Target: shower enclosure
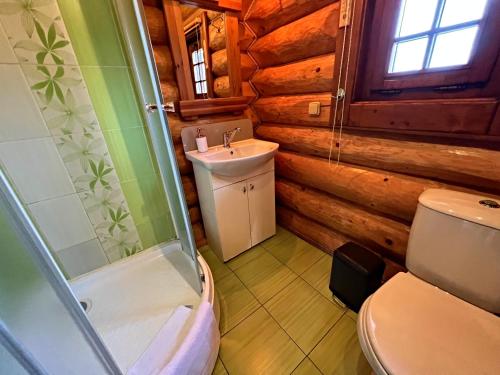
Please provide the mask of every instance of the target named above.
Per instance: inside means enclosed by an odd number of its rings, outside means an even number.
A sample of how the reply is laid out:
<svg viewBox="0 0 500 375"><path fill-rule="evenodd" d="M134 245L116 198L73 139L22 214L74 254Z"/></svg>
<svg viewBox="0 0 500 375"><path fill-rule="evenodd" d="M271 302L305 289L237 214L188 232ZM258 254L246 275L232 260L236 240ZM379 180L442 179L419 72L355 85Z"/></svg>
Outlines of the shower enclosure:
<svg viewBox="0 0 500 375"><path fill-rule="evenodd" d="M55 0L33 4L29 14L0 11L0 78L8 83L0 98L3 105L0 135L0 373L78 374L82 373L103 374L137 373L137 363L150 365L149 373L165 367L168 360L178 361L177 352L187 352L179 342L184 337L197 337L191 330L204 303L215 309L213 285L209 268L198 255L168 125L142 8L141 0L78 1ZM218 332L214 322L205 316L207 334L218 345ZM208 368L214 364L217 346L200 355ZM127 124L132 115L120 113L137 105L137 117L143 125ZM137 142L136 134L144 135L145 142ZM99 46L101 38L112 44ZM141 152L152 157L140 159ZM146 176L145 164L152 172ZM35 52L41 43L43 52ZM124 140L120 150L117 140Z"/></svg>

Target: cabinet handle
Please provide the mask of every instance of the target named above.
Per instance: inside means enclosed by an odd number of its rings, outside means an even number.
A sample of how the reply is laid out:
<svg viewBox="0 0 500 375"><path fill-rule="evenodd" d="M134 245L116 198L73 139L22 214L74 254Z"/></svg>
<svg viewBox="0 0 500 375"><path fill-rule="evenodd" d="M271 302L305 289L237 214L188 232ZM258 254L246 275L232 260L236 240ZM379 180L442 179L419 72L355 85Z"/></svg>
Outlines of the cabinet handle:
<svg viewBox="0 0 500 375"><path fill-rule="evenodd" d="M254 190L254 185L252 184L250 184L250 190Z"/></svg>
<svg viewBox="0 0 500 375"><path fill-rule="evenodd" d="M247 190L246 186L244 186L242 190L244 194L245 194Z"/></svg>

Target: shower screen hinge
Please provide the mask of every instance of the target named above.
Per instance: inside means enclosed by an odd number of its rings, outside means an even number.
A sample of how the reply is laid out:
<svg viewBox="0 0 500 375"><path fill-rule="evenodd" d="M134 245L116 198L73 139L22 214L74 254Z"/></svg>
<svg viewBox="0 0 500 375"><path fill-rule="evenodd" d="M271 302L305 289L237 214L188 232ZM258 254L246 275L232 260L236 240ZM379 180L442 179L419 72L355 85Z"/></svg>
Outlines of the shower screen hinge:
<svg viewBox="0 0 500 375"><path fill-rule="evenodd" d="M165 112L175 112L175 107L174 102L167 102L161 105L161 110ZM147 112L152 113L157 111L158 110L158 106L156 104L150 103L148 103L145 105Z"/></svg>

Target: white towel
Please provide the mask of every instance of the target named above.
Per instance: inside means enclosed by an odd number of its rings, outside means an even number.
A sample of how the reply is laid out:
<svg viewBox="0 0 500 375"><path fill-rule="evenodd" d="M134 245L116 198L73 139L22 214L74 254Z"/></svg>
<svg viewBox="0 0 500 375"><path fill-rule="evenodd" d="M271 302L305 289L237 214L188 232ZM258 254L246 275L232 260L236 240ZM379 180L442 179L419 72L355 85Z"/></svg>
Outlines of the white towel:
<svg viewBox="0 0 500 375"><path fill-rule="evenodd" d="M210 375L214 367L217 357L218 350L220 343L220 334L212 306L207 302L203 302L197 309L195 320L188 334L183 341L180 347L166 366L159 374L163 375Z"/></svg>

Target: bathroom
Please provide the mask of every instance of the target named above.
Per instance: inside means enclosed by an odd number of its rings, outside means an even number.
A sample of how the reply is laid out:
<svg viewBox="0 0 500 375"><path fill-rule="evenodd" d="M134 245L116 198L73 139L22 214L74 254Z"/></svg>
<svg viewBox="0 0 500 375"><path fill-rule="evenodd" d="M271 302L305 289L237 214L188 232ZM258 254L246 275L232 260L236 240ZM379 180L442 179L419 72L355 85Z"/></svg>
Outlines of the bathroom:
<svg viewBox="0 0 500 375"><path fill-rule="evenodd" d="M346 374L499 373L500 329L500 120L499 99L500 0L425 0L0 0L0 239L0 374Z"/></svg>

